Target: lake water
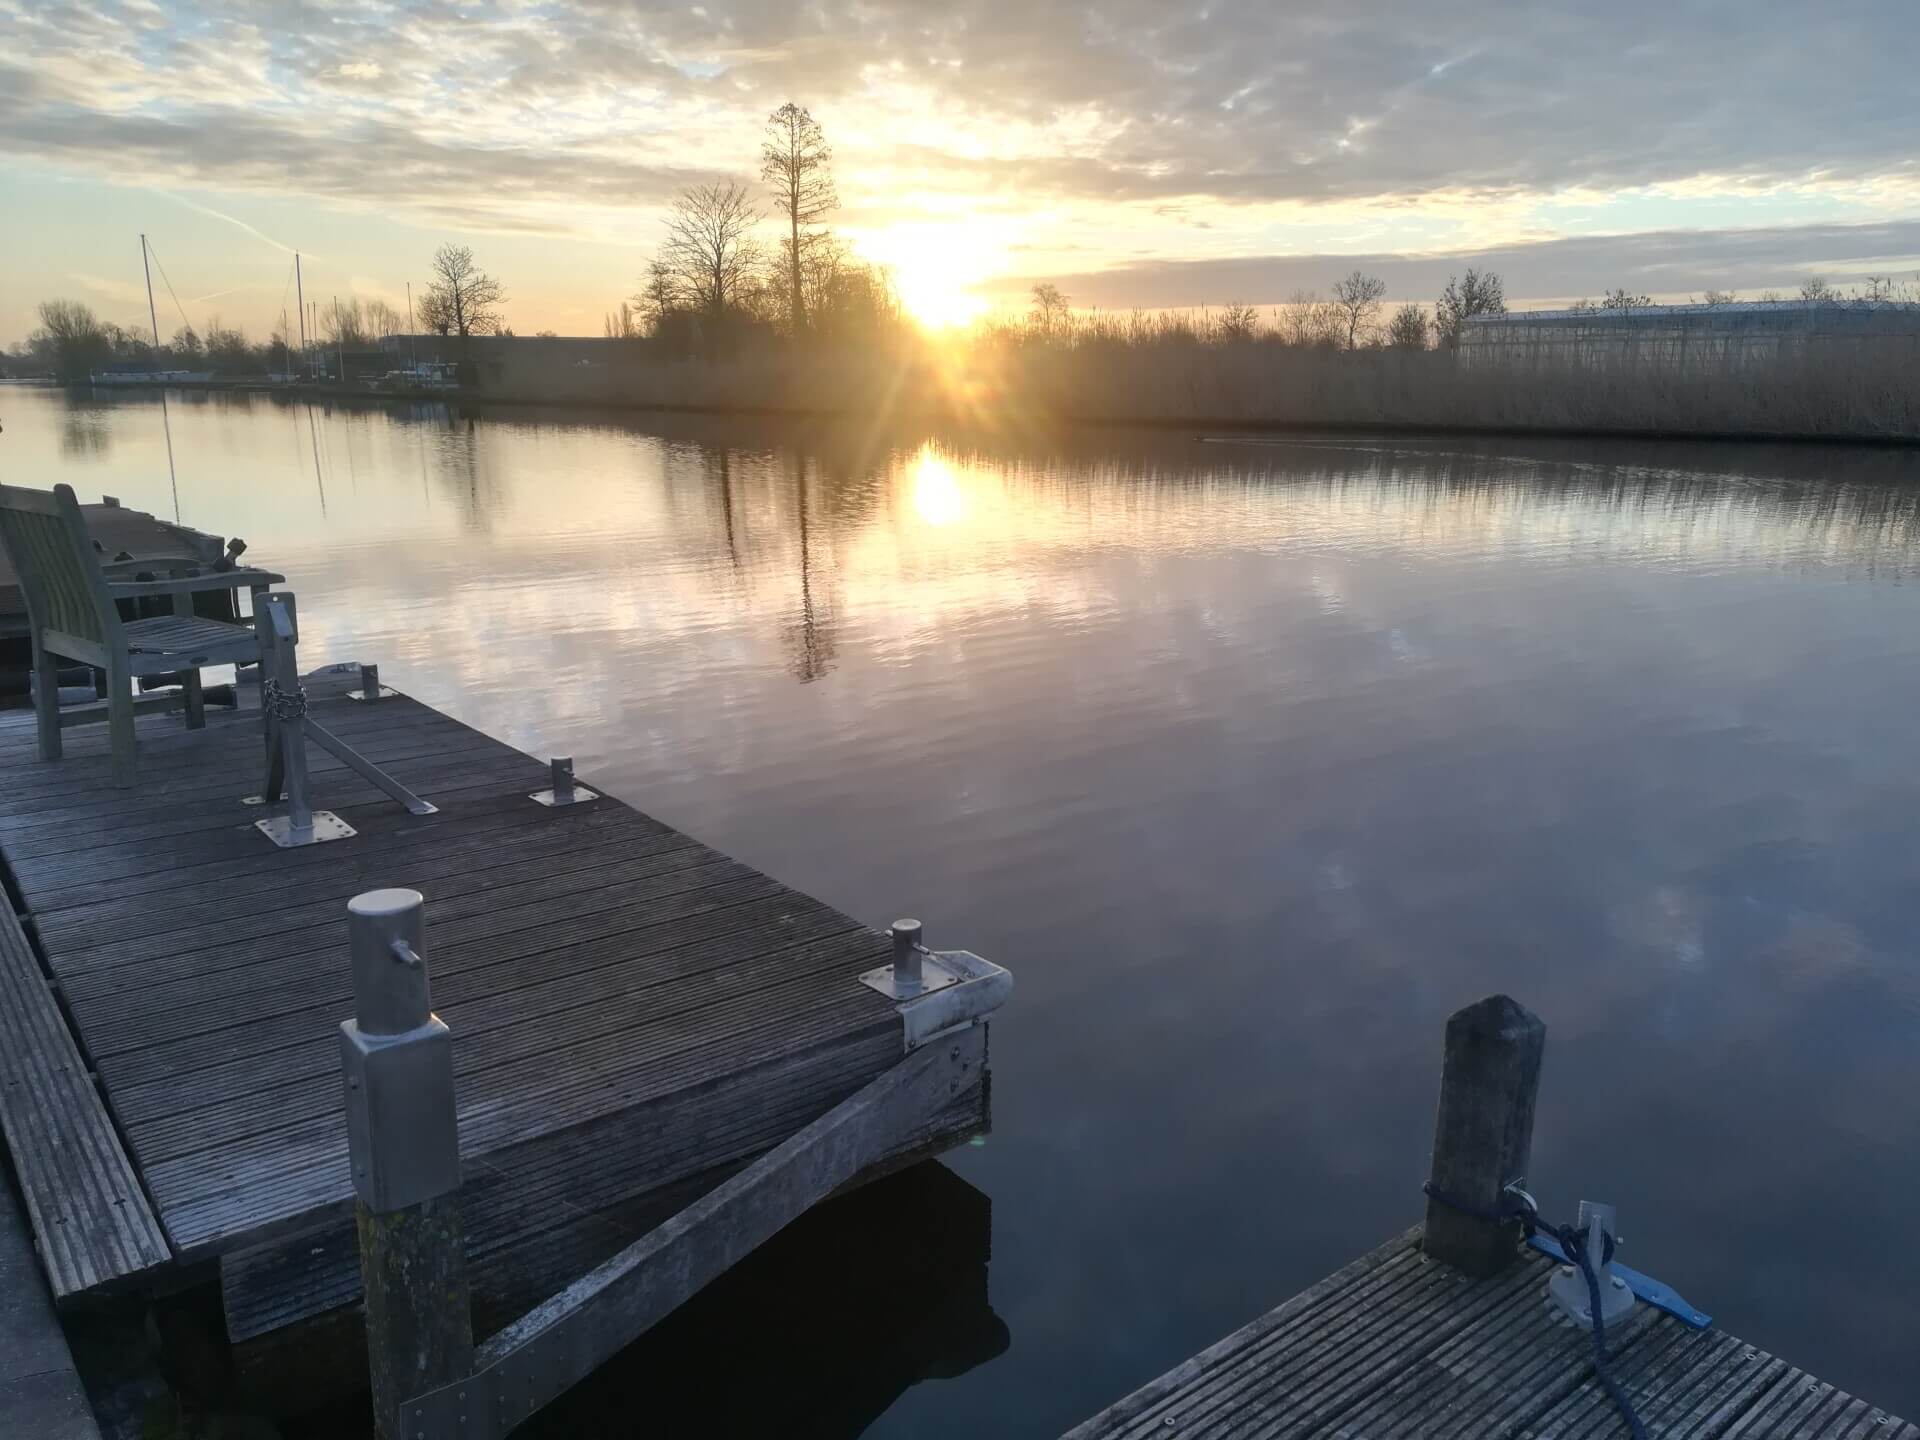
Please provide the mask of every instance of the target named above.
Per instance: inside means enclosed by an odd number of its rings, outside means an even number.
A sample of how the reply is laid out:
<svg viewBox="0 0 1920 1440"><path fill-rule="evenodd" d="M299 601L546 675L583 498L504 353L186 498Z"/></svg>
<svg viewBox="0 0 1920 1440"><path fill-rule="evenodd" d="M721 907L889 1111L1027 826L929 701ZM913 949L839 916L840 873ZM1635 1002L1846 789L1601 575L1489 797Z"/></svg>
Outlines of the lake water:
<svg viewBox="0 0 1920 1440"><path fill-rule="evenodd" d="M588 780L872 924L917 914L934 945L973 948L1016 972L1017 993L994 1028L994 1135L885 1192L930 1217L904 1234L849 1211L810 1216L809 1243L757 1259L651 1351L646 1343L546 1421L541 1434L636 1434L703 1400L725 1434L772 1414L784 1435L1051 1436L1419 1218L1444 1016L1505 989L1549 1023L1532 1182L1551 1215L1588 1196L1618 1203L1629 1262L1669 1281L1731 1330L1891 1409L1920 1413L1920 1257L1902 1242L1920 1181L1920 586L1920 455L1890 451L1605 443L991 434L447 408L310 408L263 398L176 396L168 407L175 485L158 400L1 388L0 468L12 483L69 484L247 541L301 596L304 660L377 659L390 682L536 755L571 753ZM760 1368L814 1376L754 1400Z"/></svg>

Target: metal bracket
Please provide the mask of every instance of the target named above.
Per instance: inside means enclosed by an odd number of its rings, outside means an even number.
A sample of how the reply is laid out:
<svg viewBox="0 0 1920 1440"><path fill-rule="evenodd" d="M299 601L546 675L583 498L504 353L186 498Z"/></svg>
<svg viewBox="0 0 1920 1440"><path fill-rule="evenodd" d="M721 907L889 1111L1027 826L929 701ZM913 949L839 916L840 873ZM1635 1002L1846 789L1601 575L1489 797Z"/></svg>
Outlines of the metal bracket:
<svg viewBox="0 0 1920 1440"><path fill-rule="evenodd" d="M562 806L587 802L600 798L598 792L576 784L568 793L561 794L549 789L531 793L528 798L547 806Z"/></svg>
<svg viewBox="0 0 1920 1440"><path fill-rule="evenodd" d="M399 692L380 683L377 664L362 664L358 666L361 680L361 689L346 692L346 698L353 701L364 702L370 699L377 701L389 697L397 696ZM354 667L344 664L333 667L337 671L347 671Z"/></svg>
<svg viewBox="0 0 1920 1440"><path fill-rule="evenodd" d="M529 798L543 805L554 807L586 802L599 798L597 792L575 783L572 757L555 757L550 760L550 788L529 794Z"/></svg>
<svg viewBox="0 0 1920 1440"><path fill-rule="evenodd" d="M921 943L922 926L915 920L900 920L892 926L895 962L861 974L859 982L894 1001L903 1020L905 1047L908 1052L949 1031L970 1025L997 1010L1013 989L1011 972L967 951L932 952Z"/></svg>
<svg viewBox="0 0 1920 1440"><path fill-rule="evenodd" d="M302 829L295 829L290 816L274 816L254 822L256 828L281 848L291 848L349 838L357 833L353 827L332 812L314 810L311 814L311 825Z"/></svg>
<svg viewBox="0 0 1920 1440"><path fill-rule="evenodd" d="M1612 1205L1581 1201L1576 1224L1586 1237L1586 1261L1596 1277L1602 1321L1610 1326L1632 1311L1636 1297L1606 1257L1606 1236L1617 1234L1615 1210ZM1583 1328L1593 1325L1593 1297L1581 1268L1574 1257L1567 1257L1548 1281L1548 1298L1561 1314Z"/></svg>

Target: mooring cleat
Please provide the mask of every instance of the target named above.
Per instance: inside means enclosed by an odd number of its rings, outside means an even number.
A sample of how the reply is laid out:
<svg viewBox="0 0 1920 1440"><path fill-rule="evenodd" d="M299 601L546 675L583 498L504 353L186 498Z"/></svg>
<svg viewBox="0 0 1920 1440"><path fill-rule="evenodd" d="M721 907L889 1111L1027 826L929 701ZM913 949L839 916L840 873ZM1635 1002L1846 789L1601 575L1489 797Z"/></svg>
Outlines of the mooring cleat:
<svg viewBox="0 0 1920 1440"><path fill-rule="evenodd" d="M1636 1297L1624 1279L1614 1273L1612 1264L1606 1257L1606 1237L1615 1233L1615 1211L1612 1205L1581 1201L1576 1226L1585 1233L1587 1258L1599 1285L1602 1321L1610 1326L1632 1311ZM1571 1263L1560 1265L1548 1282L1548 1297L1564 1316L1585 1329L1593 1325L1591 1290L1575 1257L1569 1256Z"/></svg>

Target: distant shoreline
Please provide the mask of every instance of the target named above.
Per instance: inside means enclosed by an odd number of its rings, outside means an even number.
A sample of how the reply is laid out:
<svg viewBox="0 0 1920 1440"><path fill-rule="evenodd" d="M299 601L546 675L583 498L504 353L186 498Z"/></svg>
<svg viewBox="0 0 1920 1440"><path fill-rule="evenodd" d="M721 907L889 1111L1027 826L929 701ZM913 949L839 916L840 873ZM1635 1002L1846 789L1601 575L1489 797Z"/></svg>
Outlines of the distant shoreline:
<svg viewBox="0 0 1920 1440"><path fill-rule="evenodd" d="M1271 436L1505 437L1755 444L1828 445L1893 449L1920 449L1920 434L1747 428L1462 422L1416 420L1234 416L1139 416L1009 409L1001 414L1005 421L1027 425L1055 425L1094 430L1137 430L1163 434L1191 433L1197 442L1236 443ZM443 403L470 409L558 408L575 411L844 422L872 419L881 406L752 404L718 400L672 401L585 396L512 394L483 387L452 391L376 391L334 385L265 383L243 380L172 383L138 382L101 386L70 384L62 388L100 393L165 391L262 395L368 405ZM937 424L979 424L950 404L893 407L898 419ZM4 383L53 387L61 381L16 379Z"/></svg>

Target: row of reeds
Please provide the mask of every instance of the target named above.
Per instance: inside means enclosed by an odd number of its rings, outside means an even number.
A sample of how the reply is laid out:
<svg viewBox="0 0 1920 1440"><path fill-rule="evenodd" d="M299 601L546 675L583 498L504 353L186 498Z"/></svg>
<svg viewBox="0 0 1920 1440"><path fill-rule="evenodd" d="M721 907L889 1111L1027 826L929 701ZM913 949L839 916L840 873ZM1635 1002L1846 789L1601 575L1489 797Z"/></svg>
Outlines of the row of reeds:
<svg viewBox="0 0 1920 1440"><path fill-rule="evenodd" d="M1771 347L1685 352L1620 347L1557 347L1513 355L1291 344L1270 331L1235 341L1209 336L1178 316L1086 318L1061 335L983 331L958 340L904 344L892 349L764 350L711 359L669 360L643 347L589 368L511 362L488 377L486 389L505 398L589 402L714 410L941 414L990 424L1040 419L1201 427L1398 427L1920 440L1920 336L1797 336Z"/></svg>

